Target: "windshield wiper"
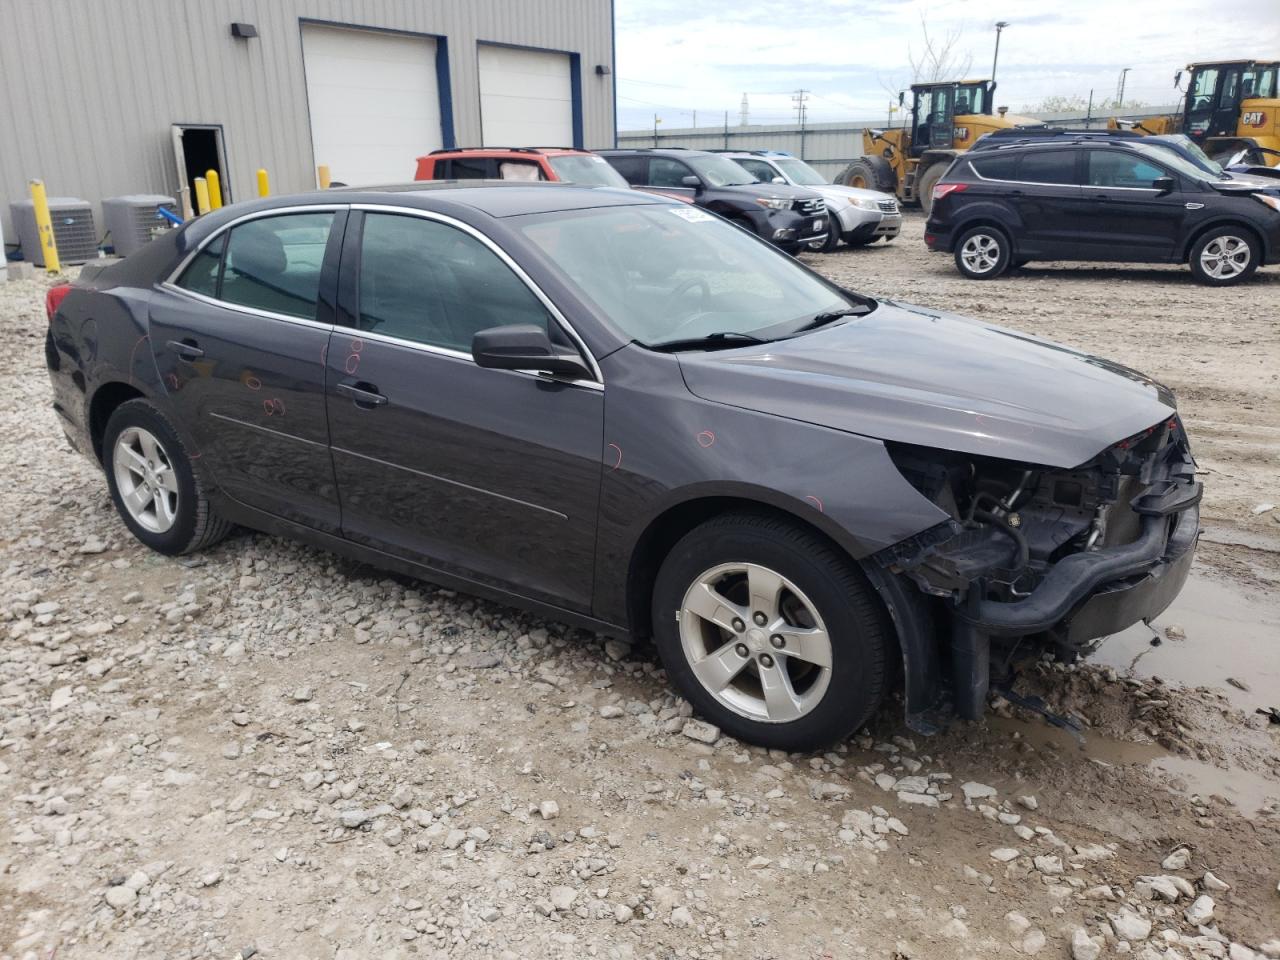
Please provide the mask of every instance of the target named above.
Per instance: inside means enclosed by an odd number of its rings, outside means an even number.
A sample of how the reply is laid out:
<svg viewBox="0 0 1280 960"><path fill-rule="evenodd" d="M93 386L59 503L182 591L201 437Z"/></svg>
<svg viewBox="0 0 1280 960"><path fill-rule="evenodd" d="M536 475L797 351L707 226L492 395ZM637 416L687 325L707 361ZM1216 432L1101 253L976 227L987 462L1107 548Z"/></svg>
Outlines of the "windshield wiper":
<svg viewBox="0 0 1280 960"><path fill-rule="evenodd" d="M650 349L662 352L672 352L689 349L711 349L749 344L761 344L770 342L754 335L735 331L718 331L703 336L666 341L650 345Z"/></svg>
<svg viewBox="0 0 1280 960"><path fill-rule="evenodd" d="M818 328L845 317L854 316L862 316L872 312L873 308L868 305L859 305L859 306L828 312L819 313L793 332L798 333Z"/></svg>

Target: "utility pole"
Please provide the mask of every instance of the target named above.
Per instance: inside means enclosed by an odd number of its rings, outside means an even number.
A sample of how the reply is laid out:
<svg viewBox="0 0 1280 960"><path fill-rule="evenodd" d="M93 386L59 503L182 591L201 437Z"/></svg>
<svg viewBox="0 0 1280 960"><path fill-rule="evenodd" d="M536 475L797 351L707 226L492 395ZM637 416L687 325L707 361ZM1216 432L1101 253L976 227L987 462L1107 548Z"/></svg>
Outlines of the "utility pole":
<svg viewBox="0 0 1280 960"><path fill-rule="evenodd" d="M723 129L724 141L723 146L725 150L729 150L729 110L724 111Z"/></svg>
<svg viewBox="0 0 1280 960"><path fill-rule="evenodd" d="M654 148L657 148L659 144L658 133L658 126L662 121L660 117L655 113L653 119L653 132Z"/></svg>
<svg viewBox="0 0 1280 960"><path fill-rule="evenodd" d="M748 95L744 92L742 96L740 107L740 126L744 127L749 125L749 112Z"/></svg>
<svg viewBox="0 0 1280 960"><path fill-rule="evenodd" d="M691 110L692 116L692 128L696 129L697 125L697 113L696 109Z"/></svg>
<svg viewBox="0 0 1280 960"><path fill-rule="evenodd" d="M800 129L800 159L805 159L805 130L807 114L807 108L806 103L809 98L809 91L803 88L796 91L791 98L796 105L797 117Z"/></svg>
<svg viewBox="0 0 1280 960"><path fill-rule="evenodd" d="M1001 34L1003 29L1011 24L1007 21L998 21L994 24L996 31L996 37L992 68L991 73L991 79L993 86L996 77L1000 40Z"/></svg>
<svg viewBox="0 0 1280 960"><path fill-rule="evenodd" d="M1089 96L1085 128L1090 130L1091 126L1092 110L1094 95L1094 90L1091 88Z"/></svg>
<svg viewBox="0 0 1280 960"><path fill-rule="evenodd" d="M1132 68L1126 67L1121 70L1118 87L1116 102L1116 107L1117 113L1121 108L1123 103L1127 76L1127 74Z"/></svg>

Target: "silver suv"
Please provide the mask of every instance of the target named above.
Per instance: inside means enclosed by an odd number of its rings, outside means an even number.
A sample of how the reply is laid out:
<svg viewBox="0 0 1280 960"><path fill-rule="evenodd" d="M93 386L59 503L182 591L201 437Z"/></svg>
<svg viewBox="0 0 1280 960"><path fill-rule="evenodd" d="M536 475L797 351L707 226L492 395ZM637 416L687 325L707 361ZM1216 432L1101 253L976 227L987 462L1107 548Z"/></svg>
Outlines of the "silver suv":
<svg viewBox="0 0 1280 960"><path fill-rule="evenodd" d="M809 244L810 249L828 252L835 249L841 240L851 246L862 246L883 238L887 242L898 236L903 221L897 199L888 193L828 183L823 176L805 162L783 151L756 151L716 151L733 160L764 183L784 183L813 190L825 199L832 229L824 240Z"/></svg>

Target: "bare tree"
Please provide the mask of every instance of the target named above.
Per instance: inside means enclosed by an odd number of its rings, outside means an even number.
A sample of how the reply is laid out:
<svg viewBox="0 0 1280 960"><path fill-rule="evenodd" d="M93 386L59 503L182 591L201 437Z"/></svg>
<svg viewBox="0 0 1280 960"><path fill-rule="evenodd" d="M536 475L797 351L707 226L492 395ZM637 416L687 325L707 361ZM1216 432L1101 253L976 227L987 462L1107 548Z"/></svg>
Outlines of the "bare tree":
<svg viewBox="0 0 1280 960"><path fill-rule="evenodd" d="M927 22L922 14L921 23L923 38L923 49L917 54L909 45L908 58L912 69L913 83L962 80L968 73L972 64L972 52L958 48L964 31L959 27L940 36L931 36Z"/></svg>

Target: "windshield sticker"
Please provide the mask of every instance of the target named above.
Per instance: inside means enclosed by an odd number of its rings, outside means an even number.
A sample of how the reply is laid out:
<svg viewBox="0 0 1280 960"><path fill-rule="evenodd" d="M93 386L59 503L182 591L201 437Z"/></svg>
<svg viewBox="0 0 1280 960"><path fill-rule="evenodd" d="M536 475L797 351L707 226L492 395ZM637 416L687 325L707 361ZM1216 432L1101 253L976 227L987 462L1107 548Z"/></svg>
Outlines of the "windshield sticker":
<svg viewBox="0 0 1280 960"><path fill-rule="evenodd" d="M699 222L710 221L715 219L714 215L695 207L680 207L669 210L671 213L682 218L689 222Z"/></svg>

